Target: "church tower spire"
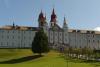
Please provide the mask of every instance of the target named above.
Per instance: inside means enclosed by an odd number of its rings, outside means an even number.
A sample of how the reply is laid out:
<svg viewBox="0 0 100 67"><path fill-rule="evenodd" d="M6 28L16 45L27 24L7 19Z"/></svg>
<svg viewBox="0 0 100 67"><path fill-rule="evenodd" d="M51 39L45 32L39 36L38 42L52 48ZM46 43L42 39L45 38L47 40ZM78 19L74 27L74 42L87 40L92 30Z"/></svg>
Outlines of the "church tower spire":
<svg viewBox="0 0 100 67"><path fill-rule="evenodd" d="M51 15L51 18L50 23L51 21L51 26L55 25L57 21L56 19L57 17L55 13L54 7Z"/></svg>
<svg viewBox="0 0 100 67"><path fill-rule="evenodd" d="M37 26L41 27L44 26L45 22L45 18L43 13L41 9L40 15L39 13L38 21L39 25Z"/></svg>
<svg viewBox="0 0 100 67"><path fill-rule="evenodd" d="M66 18L64 17L63 25L63 29L67 29L68 27L68 25L66 21Z"/></svg>
<svg viewBox="0 0 100 67"><path fill-rule="evenodd" d="M53 9L52 14L55 15L55 11L53 7Z"/></svg>
<svg viewBox="0 0 100 67"><path fill-rule="evenodd" d="M13 20L13 24L12 28L15 29L15 24Z"/></svg>
<svg viewBox="0 0 100 67"><path fill-rule="evenodd" d="M66 46L70 45L69 44L69 38L68 27L68 23L66 22L66 18L64 16L63 27L63 35L64 33L63 38L64 36L64 41L63 41Z"/></svg>
<svg viewBox="0 0 100 67"><path fill-rule="evenodd" d="M66 22L66 18L64 16L64 25L68 24Z"/></svg>

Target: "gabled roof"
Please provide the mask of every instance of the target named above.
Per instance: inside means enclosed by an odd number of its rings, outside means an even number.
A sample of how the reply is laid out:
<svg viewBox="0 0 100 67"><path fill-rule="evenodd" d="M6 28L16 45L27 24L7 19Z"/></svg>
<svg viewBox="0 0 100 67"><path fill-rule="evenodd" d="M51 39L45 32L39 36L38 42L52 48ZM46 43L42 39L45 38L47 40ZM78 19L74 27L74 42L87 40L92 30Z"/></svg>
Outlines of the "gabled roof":
<svg viewBox="0 0 100 67"><path fill-rule="evenodd" d="M55 24L52 28L49 28L49 30L61 31L63 31L63 30L59 25Z"/></svg>

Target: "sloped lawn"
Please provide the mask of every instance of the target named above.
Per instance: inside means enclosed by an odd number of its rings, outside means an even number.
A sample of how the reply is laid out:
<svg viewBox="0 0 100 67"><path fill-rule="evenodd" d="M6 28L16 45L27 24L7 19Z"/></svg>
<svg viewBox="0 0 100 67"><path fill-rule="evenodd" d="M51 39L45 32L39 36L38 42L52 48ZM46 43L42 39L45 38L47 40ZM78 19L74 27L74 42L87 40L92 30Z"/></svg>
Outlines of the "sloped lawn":
<svg viewBox="0 0 100 67"><path fill-rule="evenodd" d="M69 60L65 60L65 59L60 53L55 51L51 51L47 54L43 54L45 55L41 57L38 57L32 53L30 49L0 49L0 67L68 67L66 66L71 67L100 67L99 65L100 63L93 63L79 62L73 62L73 61L69 59ZM66 62L68 61L68 63Z"/></svg>

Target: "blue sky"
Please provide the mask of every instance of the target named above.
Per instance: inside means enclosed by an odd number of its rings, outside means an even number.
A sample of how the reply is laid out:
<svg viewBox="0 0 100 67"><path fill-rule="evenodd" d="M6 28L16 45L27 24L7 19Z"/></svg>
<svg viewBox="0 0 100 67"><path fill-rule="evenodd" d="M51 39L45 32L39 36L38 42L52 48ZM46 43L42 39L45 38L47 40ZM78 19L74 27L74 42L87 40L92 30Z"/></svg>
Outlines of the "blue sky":
<svg viewBox="0 0 100 67"><path fill-rule="evenodd" d="M47 16L47 20L49 24L50 18L50 17L53 7L55 8L55 11L57 15L57 17L58 23L61 27L63 23L63 17L65 16L68 21L69 27L69 28L82 29L93 29L97 27L100 27L100 0L0 0L0 26L5 25L12 25L13 21L14 21L16 25L31 26L36 26L38 25L37 18L38 20L38 16L41 10L42 9L45 15L46 14Z"/></svg>

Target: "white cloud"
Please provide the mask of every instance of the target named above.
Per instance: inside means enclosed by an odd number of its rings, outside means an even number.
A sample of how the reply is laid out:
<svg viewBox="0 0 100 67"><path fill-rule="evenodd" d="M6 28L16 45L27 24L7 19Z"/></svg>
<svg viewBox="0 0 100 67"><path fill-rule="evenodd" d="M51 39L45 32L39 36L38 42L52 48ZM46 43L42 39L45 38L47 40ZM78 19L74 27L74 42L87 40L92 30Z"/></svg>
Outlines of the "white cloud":
<svg viewBox="0 0 100 67"><path fill-rule="evenodd" d="M97 27L93 29L96 31L100 31L100 27Z"/></svg>

